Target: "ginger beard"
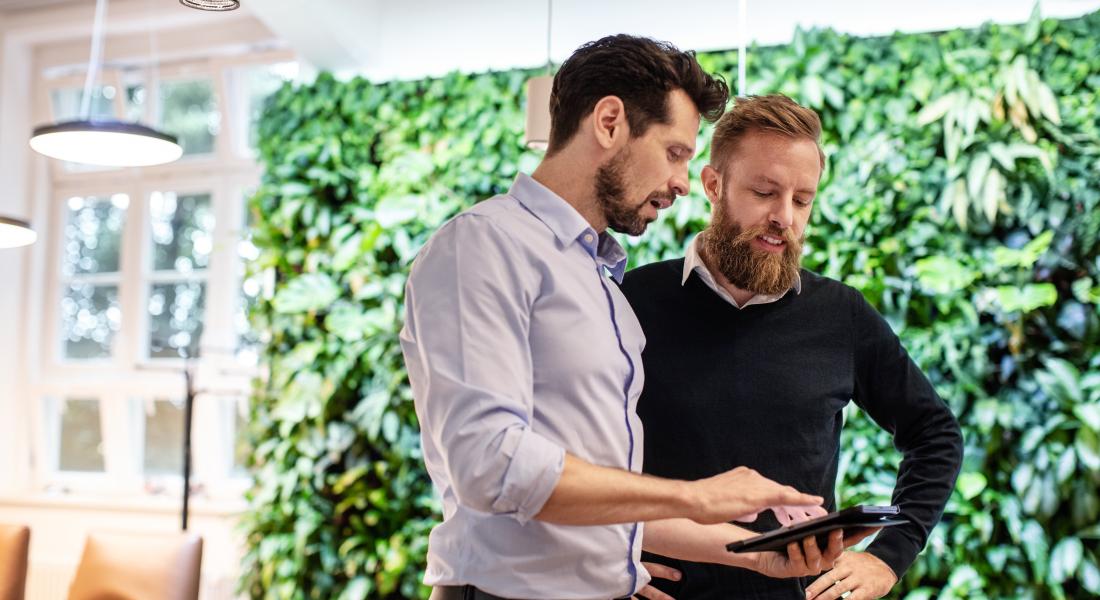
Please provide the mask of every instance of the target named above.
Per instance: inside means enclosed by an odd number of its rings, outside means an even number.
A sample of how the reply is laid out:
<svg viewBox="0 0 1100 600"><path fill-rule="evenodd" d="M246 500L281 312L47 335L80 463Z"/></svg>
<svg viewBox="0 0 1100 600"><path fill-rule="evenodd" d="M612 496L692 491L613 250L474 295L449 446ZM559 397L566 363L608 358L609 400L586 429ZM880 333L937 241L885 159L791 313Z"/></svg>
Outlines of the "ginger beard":
<svg viewBox="0 0 1100 600"><path fill-rule="evenodd" d="M647 204L654 203L660 204L660 200L674 201L675 195L669 191L654 191L643 201L633 205L627 198L626 185L626 171L630 161L629 145L598 168L594 183L594 194L603 212L608 227L615 231L633 236L641 235L645 230L650 220L642 214L642 210Z"/></svg>
<svg viewBox="0 0 1100 600"><path fill-rule="evenodd" d="M716 269L734 286L757 294L768 295L782 294L792 287L799 273L804 236L800 239L795 239L790 229L781 229L767 224L754 226L746 230L730 217L720 203L715 203L711 223L702 234L703 252ZM751 243L762 234L783 239L785 243L782 254L755 249Z"/></svg>

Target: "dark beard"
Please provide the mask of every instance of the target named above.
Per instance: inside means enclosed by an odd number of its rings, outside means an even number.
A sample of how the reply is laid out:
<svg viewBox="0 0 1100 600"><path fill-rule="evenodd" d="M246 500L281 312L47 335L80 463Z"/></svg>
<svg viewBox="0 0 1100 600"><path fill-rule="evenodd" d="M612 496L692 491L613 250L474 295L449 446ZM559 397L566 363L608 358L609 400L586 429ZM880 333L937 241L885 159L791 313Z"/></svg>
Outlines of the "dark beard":
<svg viewBox="0 0 1100 600"><path fill-rule="evenodd" d="M594 185L594 194L610 229L633 236L642 235L649 222L639 213L648 200L631 207L625 196L624 170L629 156L628 150L625 148L597 169Z"/></svg>
<svg viewBox="0 0 1100 600"><path fill-rule="evenodd" d="M734 286L757 294L776 295L784 293L794 285L799 272L804 238L796 240L790 230L761 225L744 230L736 223L728 219L721 209L716 207L710 226L703 232L702 242L704 254L712 265ZM786 243L782 254L774 254L755 249L749 244L761 234L783 239Z"/></svg>

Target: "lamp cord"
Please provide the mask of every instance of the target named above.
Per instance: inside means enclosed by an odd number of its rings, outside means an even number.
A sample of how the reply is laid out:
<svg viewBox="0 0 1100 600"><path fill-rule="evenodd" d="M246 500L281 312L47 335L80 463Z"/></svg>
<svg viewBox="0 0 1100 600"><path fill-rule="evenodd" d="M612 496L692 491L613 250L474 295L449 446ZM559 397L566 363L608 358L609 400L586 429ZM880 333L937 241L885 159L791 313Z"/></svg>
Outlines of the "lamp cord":
<svg viewBox="0 0 1100 600"><path fill-rule="evenodd" d="M553 0L547 0L547 27L546 50L547 61L546 66L547 74L550 74L552 70L551 47L552 19L552 10Z"/></svg>
<svg viewBox="0 0 1100 600"><path fill-rule="evenodd" d="M153 123L160 121L159 111L153 103L153 98L160 96L159 83L159 63L157 42L152 17L151 0L146 0L146 12L148 24L150 56L149 69L146 75L148 79L145 96L145 108L141 113Z"/></svg>
<svg viewBox="0 0 1100 600"><path fill-rule="evenodd" d="M82 120L91 120L91 104L93 87L97 79L102 59L103 43L103 28L106 15L107 0L97 0L94 21L92 36L91 52L81 102L81 109L80 114Z"/></svg>
<svg viewBox="0 0 1100 600"><path fill-rule="evenodd" d="M747 10L746 8L747 0L740 0L739 5L739 17L738 21L739 39L738 66L738 96L744 97L747 93L746 88L747 46Z"/></svg>

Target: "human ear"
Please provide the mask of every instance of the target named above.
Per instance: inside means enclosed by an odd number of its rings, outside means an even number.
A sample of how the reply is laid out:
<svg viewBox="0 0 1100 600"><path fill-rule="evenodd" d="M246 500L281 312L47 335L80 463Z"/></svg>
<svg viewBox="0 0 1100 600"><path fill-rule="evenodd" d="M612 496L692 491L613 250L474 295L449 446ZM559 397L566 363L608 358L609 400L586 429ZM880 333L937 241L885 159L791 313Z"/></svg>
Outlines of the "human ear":
<svg viewBox="0 0 1100 600"><path fill-rule="evenodd" d="M625 113L625 107L621 99L616 96L606 96L598 101L593 110L591 124L597 143L606 149L614 146L629 137L629 127Z"/></svg>
<svg viewBox="0 0 1100 600"><path fill-rule="evenodd" d="M708 199L712 205L718 202L721 197L722 191L722 175L710 165L705 165L700 175L703 189Z"/></svg>

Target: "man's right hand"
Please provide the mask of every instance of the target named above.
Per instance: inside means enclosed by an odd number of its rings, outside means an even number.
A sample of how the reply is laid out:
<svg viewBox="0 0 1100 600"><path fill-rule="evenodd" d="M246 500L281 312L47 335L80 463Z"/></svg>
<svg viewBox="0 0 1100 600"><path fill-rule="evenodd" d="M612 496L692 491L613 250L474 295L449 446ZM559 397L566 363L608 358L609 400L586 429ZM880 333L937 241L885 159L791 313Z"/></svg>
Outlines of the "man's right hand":
<svg viewBox="0 0 1100 600"><path fill-rule="evenodd" d="M688 517L701 524L712 524L733 521L752 522L759 513L773 506L788 505L820 505L825 501L821 497L802 493L790 486L782 485L764 477L754 470L746 467L739 467L721 474L688 483L688 496L693 508Z"/></svg>
<svg viewBox="0 0 1100 600"><path fill-rule="evenodd" d="M845 549L858 543L867 537L878 532L882 528L868 528L846 537L840 529L830 532L827 546L823 551L819 548L814 535L797 542L788 543L786 554L779 552L761 552L744 554L752 561L747 567L764 575L775 578L783 578L815 576L832 568Z"/></svg>

